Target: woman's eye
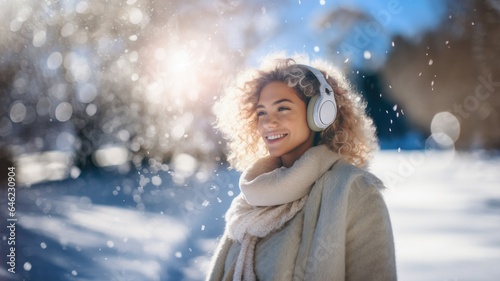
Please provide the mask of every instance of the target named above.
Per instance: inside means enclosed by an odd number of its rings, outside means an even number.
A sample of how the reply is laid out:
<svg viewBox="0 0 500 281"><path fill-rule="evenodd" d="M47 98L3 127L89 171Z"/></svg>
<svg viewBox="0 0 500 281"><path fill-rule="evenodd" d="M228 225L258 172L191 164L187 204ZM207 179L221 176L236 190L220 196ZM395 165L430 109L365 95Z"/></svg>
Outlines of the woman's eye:
<svg viewBox="0 0 500 281"><path fill-rule="evenodd" d="M290 109L290 108L282 106L283 107L279 107L278 110L279 111L291 110Z"/></svg>
<svg viewBox="0 0 500 281"><path fill-rule="evenodd" d="M259 112L257 112L257 117L259 117L265 115L265 112L261 111Z"/></svg>

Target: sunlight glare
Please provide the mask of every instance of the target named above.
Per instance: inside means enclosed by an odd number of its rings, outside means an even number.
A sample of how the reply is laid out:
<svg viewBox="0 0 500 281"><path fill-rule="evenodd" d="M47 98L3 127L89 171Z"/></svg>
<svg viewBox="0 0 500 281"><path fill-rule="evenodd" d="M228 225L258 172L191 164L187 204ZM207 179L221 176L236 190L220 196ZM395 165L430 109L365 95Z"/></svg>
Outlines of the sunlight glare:
<svg viewBox="0 0 500 281"><path fill-rule="evenodd" d="M165 86L165 90L168 90L169 95L176 98L175 103L180 106L184 104L184 99L179 99L179 97L187 97L189 100L194 101L198 99L198 88L194 82L198 79L198 74L196 64L191 55L188 51L182 50L167 51L163 59L162 49L159 49L155 54L156 59L162 58L163 69L162 82Z"/></svg>
<svg viewBox="0 0 500 281"><path fill-rule="evenodd" d="M169 64L169 67L172 72L177 73L183 74L187 74L186 72L192 64L190 57L188 53L182 50L178 51L177 51L171 56L170 60L171 64Z"/></svg>

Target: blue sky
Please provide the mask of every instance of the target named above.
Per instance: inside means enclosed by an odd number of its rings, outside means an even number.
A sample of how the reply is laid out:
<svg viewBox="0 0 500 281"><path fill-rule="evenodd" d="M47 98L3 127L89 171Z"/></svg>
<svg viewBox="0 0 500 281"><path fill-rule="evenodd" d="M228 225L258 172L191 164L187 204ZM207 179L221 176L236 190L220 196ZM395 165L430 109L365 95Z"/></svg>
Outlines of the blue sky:
<svg viewBox="0 0 500 281"><path fill-rule="evenodd" d="M315 27L317 20L329 12L340 7L348 7L367 14L378 20L379 26L383 26L383 31L372 33L373 38L369 38L369 44L365 49L371 53L372 64L378 67L383 63L386 53L390 52L392 45L391 38L395 35L401 35L412 40L417 40L426 31L436 28L445 15L445 7L443 1L421 0L392 0L388 1L378 0L316 0L312 1L304 0L291 0L284 6L271 5L263 7L263 13L274 20L262 21L269 25L262 28L273 29L277 36L264 41L250 57L248 63L254 65L261 58L270 52L280 51L284 50L291 54L295 52L304 52L313 57L323 57L327 54L326 42L334 37L339 36L340 32L345 32L342 42L351 44L356 35L352 27L356 27L363 32L367 27L367 22L359 23L354 26L344 28L329 33L320 31ZM339 54L344 58L349 57L355 66L362 66L366 60L363 55L365 50L361 50L358 54L351 55ZM390 18L381 18L381 15L389 15Z"/></svg>

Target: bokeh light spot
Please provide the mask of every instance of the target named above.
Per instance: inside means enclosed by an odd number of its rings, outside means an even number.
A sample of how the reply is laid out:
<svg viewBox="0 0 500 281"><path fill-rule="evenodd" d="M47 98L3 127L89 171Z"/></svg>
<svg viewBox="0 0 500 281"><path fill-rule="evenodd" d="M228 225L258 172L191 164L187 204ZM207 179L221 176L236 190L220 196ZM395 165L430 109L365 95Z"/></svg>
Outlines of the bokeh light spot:
<svg viewBox="0 0 500 281"><path fill-rule="evenodd" d="M79 13L82 14L86 12L88 8L89 7L88 2L84 1L80 1L76 6L76 10L78 14Z"/></svg>
<svg viewBox="0 0 500 281"><path fill-rule="evenodd" d="M138 24L142 22L143 18L144 18L143 13L140 9L133 7L128 10L129 19L130 23L134 24Z"/></svg>
<svg viewBox="0 0 500 281"><path fill-rule="evenodd" d="M94 116L96 114L97 110L97 106L94 104L90 104L86 107L86 111L87 115L92 116Z"/></svg>
<svg viewBox="0 0 500 281"><path fill-rule="evenodd" d="M57 137L56 141L56 145L59 150L71 150L75 141L75 137L73 134L63 131L65 132L61 132Z"/></svg>
<svg viewBox="0 0 500 281"><path fill-rule="evenodd" d="M55 111L55 116L58 121L63 122L68 121L71 117L73 113L73 109L71 105L67 102L61 102L57 107Z"/></svg>
<svg viewBox="0 0 500 281"><path fill-rule="evenodd" d="M26 115L26 109L25 105L21 102L16 102L11 106L10 113L10 117L12 121L12 122L17 123L21 122L25 119Z"/></svg>
<svg viewBox="0 0 500 281"><path fill-rule="evenodd" d="M366 50L365 50L363 54L364 58L367 60L371 59L371 52Z"/></svg>
<svg viewBox="0 0 500 281"><path fill-rule="evenodd" d="M63 61L63 56L58 52L54 52L48 57L47 62L47 67L52 70L59 68Z"/></svg>
<svg viewBox="0 0 500 281"><path fill-rule="evenodd" d="M42 30L38 31L34 34L32 43L34 47L40 47L44 45L46 41L46 32L45 30Z"/></svg>
<svg viewBox="0 0 500 281"><path fill-rule="evenodd" d="M69 22L64 25L61 30L61 35L62 37L66 37L70 36L76 32L77 28L73 23Z"/></svg>
<svg viewBox="0 0 500 281"><path fill-rule="evenodd" d="M90 83L86 83L86 84L82 86L79 90L77 94L78 100L82 102L83 103L88 103L92 102L95 98L97 94L97 90L95 86L94 85Z"/></svg>
<svg viewBox="0 0 500 281"><path fill-rule="evenodd" d="M449 112L440 112L435 115L432 120L431 125L431 133L435 135L434 139L446 147L450 138L453 143L456 142L460 134L460 124L458 119L454 115ZM441 137L444 133L448 138L444 138L441 141L440 135Z"/></svg>

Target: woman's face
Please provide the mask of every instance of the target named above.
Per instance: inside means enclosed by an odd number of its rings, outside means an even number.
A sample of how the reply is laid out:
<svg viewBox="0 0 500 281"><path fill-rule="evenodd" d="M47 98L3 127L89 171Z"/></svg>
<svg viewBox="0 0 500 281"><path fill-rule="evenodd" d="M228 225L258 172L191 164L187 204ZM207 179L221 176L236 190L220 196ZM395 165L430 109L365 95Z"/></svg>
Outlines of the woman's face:
<svg viewBox="0 0 500 281"><path fill-rule="evenodd" d="M308 126L306 117L307 107L304 101L300 99L295 90L289 87L284 82L271 82L264 87L260 94L257 107L258 131L267 146L271 156L280 157L284 166L289 167L309 148L313 145L314 138L314 134Z"/></svg>

